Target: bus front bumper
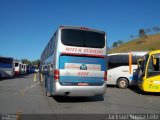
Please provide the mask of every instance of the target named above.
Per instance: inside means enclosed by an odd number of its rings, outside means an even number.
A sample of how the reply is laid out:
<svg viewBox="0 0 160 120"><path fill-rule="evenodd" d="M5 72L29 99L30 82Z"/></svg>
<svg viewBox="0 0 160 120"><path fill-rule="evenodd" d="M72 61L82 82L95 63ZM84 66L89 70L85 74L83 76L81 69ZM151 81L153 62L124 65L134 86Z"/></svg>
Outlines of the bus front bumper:
<svg viewBox="0 0 160 120"><path fill-rule="evenodd" d="M149 92L160 93L160 85L154 84L138 84L139 89L140 89L145 92Z"/></svg>

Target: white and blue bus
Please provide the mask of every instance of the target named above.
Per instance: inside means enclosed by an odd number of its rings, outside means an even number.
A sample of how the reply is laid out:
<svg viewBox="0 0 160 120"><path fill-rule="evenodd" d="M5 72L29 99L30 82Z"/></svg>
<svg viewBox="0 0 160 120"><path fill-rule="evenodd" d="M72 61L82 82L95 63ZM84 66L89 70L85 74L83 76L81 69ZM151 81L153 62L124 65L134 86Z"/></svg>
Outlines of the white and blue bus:
<svg viewBox="0 0 160 120"><path fill-rule="evenodd" d="M5 57L0 57L0 78L13 77L14 75L14 59L13 58Z"/></svg>
<svg viewBox="0 0 160 120"><path fill-rule="evenodd" d="M104 31L100 31L98 30L81 27L61 26L56 31L44 50L41 56L41 65L40 70L43 76L41 80L44 81L44 85L46 90L47 95L49 92L51 95L70 96L89 96L102 95L104 94L106 90L107 70L106 61L107 55L106 51L107 51L106 35Z"/></svg>

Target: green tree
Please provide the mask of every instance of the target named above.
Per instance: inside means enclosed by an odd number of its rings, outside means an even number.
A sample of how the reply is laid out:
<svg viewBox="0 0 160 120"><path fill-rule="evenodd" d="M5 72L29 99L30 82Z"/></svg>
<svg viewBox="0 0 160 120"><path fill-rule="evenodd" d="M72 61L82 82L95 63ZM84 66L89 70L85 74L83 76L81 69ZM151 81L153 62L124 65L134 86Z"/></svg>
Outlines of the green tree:
<svg viewBox="0 0 160 120"><path fill-rule="evenodd" d="M141 38L145 37L146 33L145 35L145 30L144 29L140 29L139 32L139 37Z"/></svg>
<svg viewBox="0 0 160 120"><path fill-rule="evenodd" d="M160 27L156 26L157 27L153 27L153 31L157 32L160 31Z"/></svg>
<svg viewBox="0 0 160 120"><path fill-rule="evenodd" d="M115 41L112 46L115 47L119 46L118 45L117 41L116 43Z"/></svg>
<svg viewBox="0 0 160 120"><path fill-rule="evenodd" d="M123 41L121 40L119 40L117 41L118 45L124 44L123 43Z"/></svg>
<svg viewBox="0 0 160 120"><path fill-rule="evenodd" d="M23 64L27 64L30 65L31 63L31 61L27 59L21 59L21 60Z"/></svg>
<svg viewBox="0 0 160 120"><path fill-rule="evenodd" d="M140 29L139 32L140 42L139 40L138 44L142 44L146 41L145 40L148 36L146 34L144 29Z"/></svg>
<svg viewBox="0 0 160 120"><path fill-rule="evenodd" d="M152 50L150 51L155 50L157 49L153 47L150 47L149 50Z"/></svg>
<svg viewBox="0 0 160 120"><path fill-rule="evenodd" d="M35 60L31 62L31 65L37 67L38 67L38 65L40 61L39 59L37 60Z"/></svg>

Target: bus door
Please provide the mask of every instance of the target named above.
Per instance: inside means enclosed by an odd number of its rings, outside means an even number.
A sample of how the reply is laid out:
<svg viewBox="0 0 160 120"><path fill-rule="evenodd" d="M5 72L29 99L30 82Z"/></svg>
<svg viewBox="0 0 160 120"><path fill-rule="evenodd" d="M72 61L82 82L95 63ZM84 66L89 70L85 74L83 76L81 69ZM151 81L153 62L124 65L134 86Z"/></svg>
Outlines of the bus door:
<svg viewBox="0 0 160 120"><path fill-rule="evenodd" d="M160 92L160 52L159 54L155 54L151 55L150 60L149 58L148 68L146 72L146 80L144 85L147 87L148 91L155 92Z"/></svg>

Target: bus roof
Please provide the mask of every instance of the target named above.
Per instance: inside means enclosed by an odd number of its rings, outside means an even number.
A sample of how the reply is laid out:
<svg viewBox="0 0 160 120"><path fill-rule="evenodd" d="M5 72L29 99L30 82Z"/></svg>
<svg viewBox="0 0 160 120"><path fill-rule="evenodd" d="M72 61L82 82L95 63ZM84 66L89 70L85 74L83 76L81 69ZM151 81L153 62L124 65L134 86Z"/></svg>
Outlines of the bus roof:
<svg viewBox="0 0 160 120"><path fill-rule="evenodd" d="M120 55L126 55L130 53L132 53L132 55L144 55L148 53L147 51L132 51L130 52L118 53L107 54L109 55L107 56Z"/></svg>
<svg viewBox="0 0 160 120"><path fill-rule="evenodd" d="M11 59L15 59L12 57L8 57L0 56L0 58Z"/></svg>
<svg viewBox="0 0 160 120"><path fill-rule="evenodd" d="M149 55L156 54L160 53L160 50L153 50L155 51L151 51L150 50Z"/></svg>
<svg viewBox="0 0 160 120"><path fill-rule="evenodd" d="M104 34L106 34L105 31L94 29L85 27L75 26L61 26L58 28L63 29L71 29L84 30L96 32Z"/></svg>

